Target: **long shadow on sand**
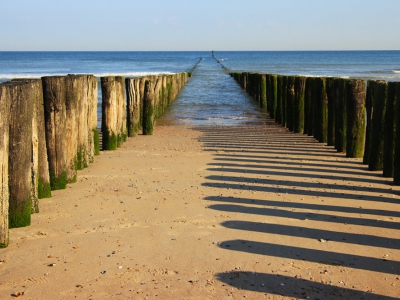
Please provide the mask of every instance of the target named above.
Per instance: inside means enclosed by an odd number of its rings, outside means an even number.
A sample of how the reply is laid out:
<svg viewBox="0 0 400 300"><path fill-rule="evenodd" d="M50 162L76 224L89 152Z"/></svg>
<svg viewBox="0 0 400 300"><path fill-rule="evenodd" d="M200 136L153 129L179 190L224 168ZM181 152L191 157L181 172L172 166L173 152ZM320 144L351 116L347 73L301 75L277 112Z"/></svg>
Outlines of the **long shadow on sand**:
<svg viewBox="0 0 400 300"><path fill-rule="evenodd" d="M215 152L215 161L209 165L203 186L212 188L219 195L208 195L203 199L214 202L209 208L217 211L233 213L237 216L253 215L264 216L266 220L261 223L244 220L223 221L221 226L234 230L260 232L260 241L234 239L221 242L218 246L223 249L256 255L262 255L267 259L280 258L329 265L341 266L354 269L397 275L400 269L400 261L381 257L371 257L363 255L342 253L340 246L344 244L398 250L400 246L400 240L390 237L365 234L365 230L347 232L335 231L335 224L358 225L360 229L365 227L386 228L390 230L400 230L400 223L390 219L400 218L400 202L396 188L392 188L388 181L375 172L369 172L360 160L349 159L331 147L326 146L305 135L293 134L271 122L268 126L240 127L204 127L194 128L204 134L199 140L203 143L204 151ZM322 283L274 274L229 271L216 276L219 280L237 288L297 298L334 299L341 297L352 299L396 299L382 295L365 292L367 287L357 287L353 289ZM264 240L262 233L303 239L301 246L275 243ZM312 249L308 242L322 240L328 244L328 248ZM315 228L304 226L293 226L290 220L313 221ZM257 198L243 198L232 195L242 193L257 192ZM310 197L327 200L322 204L307 202ZM302 202L292 202L291 196L305 196ZM373 202L377 204L379 209L359 207ZM337 206L330 202L334 199L342 199L347 201ZM229 192L231 196L223 196L224 191ZM274 224L267 221L274 217ZM325 225L319 228L318 224Z"/></svg>
<svg viewBox="0 0 400 300"><path fill-rule="evenodd" d="M285 297L293 297L297 299L322 299L333 300L342 299L389 300L394 300L398 298L384 296L370 292L363 291L344 287L339 287L326 283L327 284L312 281L300 278L297 278L275 274L271 274L243 271L229 271L229 272L217 274L217 279L229 285L242 290L246 290L277 295ZM367 287L363 287L362 288L367 289Z"/></svg>

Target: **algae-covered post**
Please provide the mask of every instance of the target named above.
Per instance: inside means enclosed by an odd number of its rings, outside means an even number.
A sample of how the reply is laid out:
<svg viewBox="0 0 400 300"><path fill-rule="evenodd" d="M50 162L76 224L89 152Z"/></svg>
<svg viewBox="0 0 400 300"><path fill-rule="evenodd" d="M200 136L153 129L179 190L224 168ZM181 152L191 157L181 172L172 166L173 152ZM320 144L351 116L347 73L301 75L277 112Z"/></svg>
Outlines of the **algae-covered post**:
<svg viewBox="0 0 400 300"><path fill-rule="evenodd" d="M67 184L67 170L66 135L66 94L65 77L61 76L42 77L44 102L45 118L46 142L48 155L50 179L51 190L65 189Z"/></svg>
<svg viewBox="0 0 400 300"><path fill-rule="evenodd" d="M292 131L294 130L294 124L295 120L294 119L295 117L294 112L295 92L295 77L293 76L286 76L287 80L286 95L286 125L289 130Z"/></svg>
<svg viewBox="0 0 400 300"><path fill-rule="evenodd" d="M267 83L266 81L267 79L265 74L260 74L260 107L263 108L267 108Z"/></svg>
<svg viewBox="0 0 400 300"><path fill-rule="evenodd" d="M373 93L373 85L374 85L372 81L368 81L367 83L366 102L366 137L364 154L363 159L363 164L369 165L370 145L371 134L372 122L372 113Z"/></svg>
<svg viewBox="0 0 400 300"><path fill-rule="evenodd" d="M395 146L395 150L394 169L394 184L396 185L400 185L400 82L397 82L396 85L395 93L396 101L396 125Z"/></svg>
<svg viewBox="0 0 400 300"><path fill-rule="evenodd" d="M154 108L155 101L154 88L154 83L150 80L146 80L145 83L144 99L143 116L143 125L142 123L143 130L143 134L146 135L151 135L153 134L155 118L154 113L155 115Z"/></svg>
<svg viewBox="0 0 400 300"><path fill-rule="evenodd" d="M385 81L375 81L370 83L373 84L373 114L372 119L371 138L370 142L369 165L369 170L374 171L378 171L383 170L384 141L385 115L386 111L387 97L387 91L388 83Z"/></svg>
<svg viewBox="0 0 400 300"><path fill-rule="evenodd" d="M33 107L35 96L35 91L32 84L27 82L10 82L5 84L7 89L9 89L10 101L9 146L9 205L9 227L12 228L29 226L31 222L32 202L31 196L32 182L32 129Z"/></svg>
<svg viewBox="0 0 400 300"><path fill-rule="evenodd" d="M341 78L335 78L335 82L334 87L335 87L334 94L335 118L335 147L338 152L346 152L347 136L346 138L347 132L347 109L345 93L345 86L346 80Z"/></svg>
<svg viewBox="0 0 400 300"><path fill-rule="evenodd" d="M396 104L397 100L396 95L396 90L397 82L388 82L387 99L387 107L385 115L384 140L384 146L383 169L383 176L389 178L394 176L394 161L395 151L396 129L396 118L399 118L396 114Z"/></svg>
<svg viewBox="0 0 400 300"><path fill-rule="evenodd" d="M141 78L127 78L125 84L126 84L127 98L127 122L128 136L133 137L138 134L141 127L140 119L141 113L141 102L139 86Z"/></svg>
<svg viewBox="0 0 400 300"><path fill-rule="evenodd" d="M293 131L296 133L303 133L304 131L304 117L305 119L304 111L305 91L306 77L298 76L296 76L294 85L295 87L295 99L293 107L294 116Z"/></svg>
<svg viewBox="0 0 400 300"><path fill-rule="evenodd" d="M334 98L335 88L335 84L338 82L332 77L328 77L326 83L326 88L328 100L328 120L327 145L330 146L335 146L335 102Z"/></svg>
<svg viewBox="0 0 400 300"><path fill-rule="evenodd" d="M274 117L275 115L275 122L279 124L282 124L282 105L283 91L282 86L283 88L283 76L279 75L277 75L276 78L276 107ZM273 92L271 88L271 97L273 97ZM273 88L272 84L271 87Z"/></svg>
<svg viewBox="0 0 400 300"><path fill-rule="evenodd" d="M315 117L314 136L318 141L322 143L326 143L327 141L328 114L328 100L326 92L326 78L317 77L315 80L314 88L313 90L315 94Z"/></svg>
<svg viewBox="0 0 400 300"><path fill-rule="evenodd" d="M347 129L346 136L347 140L346 147L346 156L353 158L362 158L364 153L365 137L365 128L366 122L365 111L366 85L364 80L346 80L346 97L347 125Z"/></svg>
<svg viewBox="0 0 400 300"><path fill-rule="evenodd" d="M304 133L309 134L307 135L312 136L314 133L314 96L313 92L314 78L309 76L306 80L305 93L305 98L304 111L305 115L304 124Z"/></svg>
<svg viewBox="0 0 400 300"><path fill-rule="evenodd" d="M103 137L103 141L102 146L103 150L115 150L120 147L127 137L126 120L126 106L124 84L124 78L119 76L101 77L102 101L102 122L101 129Z"/></svg>
<svg viewBox="0 0 400 300"><path fill-rule="evenodd" d="M7 247L9 242L9 224L8 220L9 206L8 163L9 143L9 131L10 109L10 105L11 101L9 91L5 84L0 84L0 155L0 248Z"/></svg>
<svg viewBox="0 0 400 300"><path fill-rule="evenodd" d="M36 213L39 212L39 203L38 199L51 197L51 192L47 151L46 140L45 127L44 104L42 79L13 79L12 82L23 82L30 83L34 91L32 94L33 107L32 132L32 188L31 192L32 208L32 213Z"/></svg>

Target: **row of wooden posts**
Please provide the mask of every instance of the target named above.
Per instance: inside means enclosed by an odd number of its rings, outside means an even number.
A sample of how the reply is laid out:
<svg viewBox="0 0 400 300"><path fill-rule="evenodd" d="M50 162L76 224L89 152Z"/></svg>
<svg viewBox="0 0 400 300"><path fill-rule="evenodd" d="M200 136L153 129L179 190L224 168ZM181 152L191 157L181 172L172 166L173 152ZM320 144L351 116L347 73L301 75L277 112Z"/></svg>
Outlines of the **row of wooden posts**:
<svg viewBox="0 0 400 300"><path fill-rule="evenodd" d="M390 82L379 80L366 80L329 77L284 76L282 75L242 72L229 73L259 104L261 108L266 108L271 116L276 122L296 133L307 134L314 137L320 142L334 147L339 152L345 152L347 157L361 158L371 171L383 171L383 177L394 178L394 185L400 185L400 132L396 135L396 127L400 129L400 82Z"/></svg>
<svg viewBox="0 0 400 300"><path fill-rule="evenodd" d="M65 76L51 76L38 79L18 79L0 84L0 248L9 245L9 228L23 227L30 225L32 213L39 213L39 199L51 197L51 190L65 189L67 185L77 181L77 171L87 167L93 162L95 156L100 154L99 132L97 128L98 116L98 78L92 75L69 75ZM164 75L125 79L119 76L102 77L100 81L102 93L102 122L101 126L103 150L113 150L122 145L128 136L136 136L142 128L143 134L152 134L155 121L175 98L191 74L185 72L172 75Z"/></svg>

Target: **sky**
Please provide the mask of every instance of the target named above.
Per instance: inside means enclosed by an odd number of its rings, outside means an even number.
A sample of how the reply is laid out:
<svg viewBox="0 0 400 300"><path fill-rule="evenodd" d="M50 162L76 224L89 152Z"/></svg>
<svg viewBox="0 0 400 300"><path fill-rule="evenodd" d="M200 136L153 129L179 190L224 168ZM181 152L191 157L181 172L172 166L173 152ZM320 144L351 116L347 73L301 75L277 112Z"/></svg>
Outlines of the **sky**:
<svg viewBox="0 0 400 300"><path fill-rule="evenodd" d="M0 51L197 51L286 50L400 50L400 0L197 0L22 0L0 0Z"/></svg>

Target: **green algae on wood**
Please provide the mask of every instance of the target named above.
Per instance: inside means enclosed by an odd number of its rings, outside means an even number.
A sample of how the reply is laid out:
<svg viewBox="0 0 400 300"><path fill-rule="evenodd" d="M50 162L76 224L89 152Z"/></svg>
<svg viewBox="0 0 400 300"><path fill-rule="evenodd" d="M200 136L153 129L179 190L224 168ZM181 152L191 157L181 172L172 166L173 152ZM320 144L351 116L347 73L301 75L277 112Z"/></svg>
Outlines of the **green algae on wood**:
<svg viewBox="0 0 400 300"><path fill-rule="evenodd" d="M394 161L395 156L396 130L396 118L399 118L396 114L396 101L397 103L396 90L397 82L388 82L387 99L387 107L385 115L384 140L383 166L383 177L389 178L394 177Z"/></svg>
<svg viewBox="0 0 400 300"><path fill-rule="evenodd" d="M347 114L346 151L346 156L352 158L362 158L364 153L365 137L365 130L366 120L365 113L366 85L364 80L359 80L353 79L346 81L346 110Z"/></svg>
<svg viewBox="0 0 400 300"><path fill-rule="evenodd" d="M395 149L394 168L394 177L393 184L399 186L400 184L400 129L400 84L398 81L396 84L395 94L396 100L396 108L395 106L396 114L396 124L395 145Z"/></svg>
<svg viewBox="0 0 400 300"><path fill-rule="evenodd" d="M346 89L345 87L346 79L340 78L335 78L334 90L334 94L335 118L335 147L338 152L345 152L347 145L347 109L345 93Z"/></svg>
<svg viewBox="0 0 400 300"><path fill-rule="evenodd" d="M8 165L9 183L9 228L13 228L29 226L31 221L32 203L31 195L32 183L32 123L35 91L31 83L19 82L10 82L5 84L9 90L10 100L9 141L9 161Z"/></svg>
<svg viewBox="0 0 400 300"><path fill-rule="evenodd" d="M48 77L42 77L44 104L46 136L46 143L48 155L50 180L50 185L52 190L59 189L65 189L67 182L65 177L67 169L66 142L66 101L65 78L64 76L52 76Z"/></svg>
<svg viewBox="0 0 400 300"><path fill-rule="evenodd" d="M385 118L387 103L387 93L388 83L385 81L374 81L370 83L373 84L373 108L372 123L370 144L369 165L369 171L379 171L383 170L384 143L384 139L385 134L384 130L385 126Z"/></svg>

